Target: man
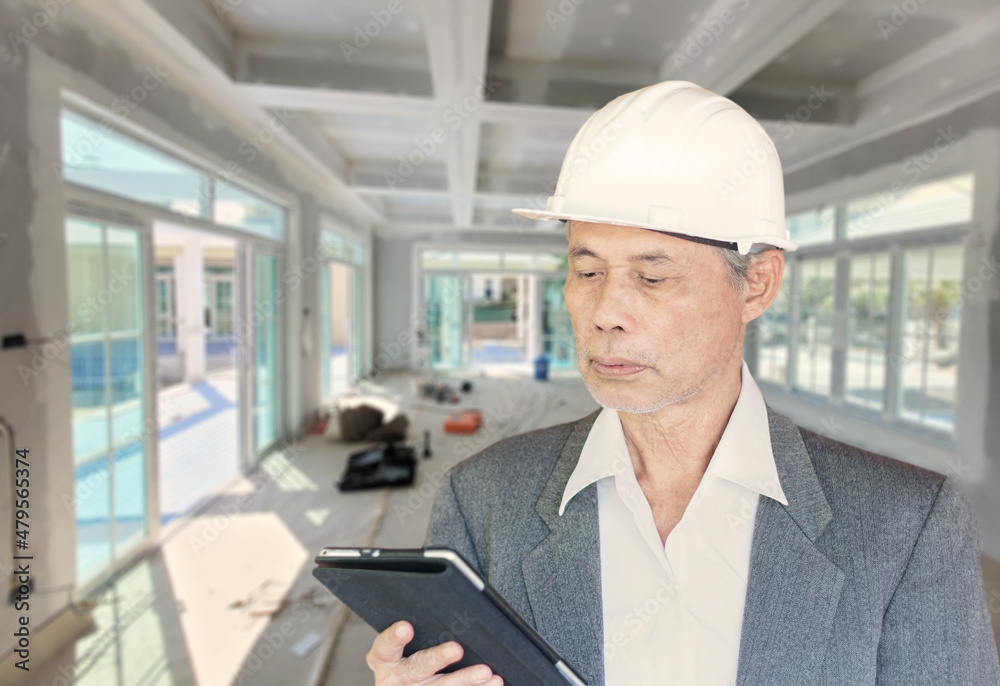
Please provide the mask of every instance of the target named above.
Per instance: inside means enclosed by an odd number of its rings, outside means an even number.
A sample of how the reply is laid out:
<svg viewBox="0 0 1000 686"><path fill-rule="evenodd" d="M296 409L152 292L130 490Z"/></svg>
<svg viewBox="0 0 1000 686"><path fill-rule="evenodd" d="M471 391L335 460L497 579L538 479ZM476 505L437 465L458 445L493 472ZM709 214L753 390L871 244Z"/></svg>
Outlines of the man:
<svg viewBox="0 0 1000 686"><path fill-rule="evenodd" d="M799 428L767 407L741 356L745 324L760 316L778 296L786 250L796 249L784 227L783 184L776 151L761 127L733 102L686 82L665 82L622 96L592 116L573 141L546 211L514 210L530 217L566 220L570 266L564 292L586 387L603 408L581 420L505 439L452 469L438 493L426 544L450 546L463 555L589 684L950 685L1000 684L979 562L980 537L968 502L944 476L844 445ZM379 684L500 684L484 664L440 676L435 673L461 656L455 641L402 657L413 628L401 621L379 635L367 657Z"/></svg>

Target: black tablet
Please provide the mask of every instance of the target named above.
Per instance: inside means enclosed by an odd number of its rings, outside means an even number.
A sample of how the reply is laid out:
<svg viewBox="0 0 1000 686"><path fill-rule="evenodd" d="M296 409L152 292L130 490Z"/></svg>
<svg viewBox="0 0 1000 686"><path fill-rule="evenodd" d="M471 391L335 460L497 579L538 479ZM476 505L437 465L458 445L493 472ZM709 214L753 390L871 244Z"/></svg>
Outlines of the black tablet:
<svg viewBox="0 0 1000 686"><path fill-rule="evenodd" d="M449 672L474 664L486 664L508 684L520 686L549 686L569 683L578 686L586 686L585 682L471 567L456 551L446 548L400 549L354 548L324 548L317 557L313 575L336 596L377 631L381 632L397 621L404 619L414 625L415 637L404 649L404 655L451 640L459 642L464 648L463 658L441 671Z"/></svg>

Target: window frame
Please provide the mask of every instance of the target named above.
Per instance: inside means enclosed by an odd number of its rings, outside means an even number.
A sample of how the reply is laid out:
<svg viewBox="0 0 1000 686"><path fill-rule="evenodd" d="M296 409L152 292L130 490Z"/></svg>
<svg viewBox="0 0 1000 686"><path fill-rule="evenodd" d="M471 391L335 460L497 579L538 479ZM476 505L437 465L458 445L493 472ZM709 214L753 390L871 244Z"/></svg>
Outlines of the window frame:
<svg viewBox="0 0 1000 686"><path fill-rule="evenodd" d="M833 241L803 245L795 252L785 252L785 279L791 279L789 293L786 379L781 383L756 375L760 343L757 333L758 322L754 321L750 354L756 379L762 390L808 403L814 408L878 425L894 433L903 433L942 448L954 448L956 439L963 356L959 352L956 373L954 421L950 431L904 417L899 409L902 391L902 362L895 353L900 350L903 334L901 327L905 293L903 262L906 251L918 248L930 248L959 244L963 251L962 274L967 274L969 258L969 241L979 221L979 200L985 185L979 165L968 163L964 167L943 163L933 174L907 185L907 189L967 174L974 176L971 221L851 239L847 236L848 203L885 189L899 174L899 166L876 170L863 180L851 179L808 191L788 200L789 215L833 205L835 216ZM848 400L845 391L847 368L851 259L858 255L888 254L890 270L889 280L888 335L884 357L883 408L878 410ZM826 395L798 386L799 310L801 303L802 263L815 259L830 259L834 261L835 284L834 327L831 366L830 394ZM961 351L962 329L966 314L964 304L959 336Z"/></svg>
<svg viewBox="0 0 1000 686"><path fill-rule="evenodd" d="M57 117L57 125L61 126L62 113L66 111L93 122L96 128L101 128L104 121L113 122L110 133L136 142L139 146L161 155L202 175L205 183L204 192L205 212L194 215L176 212L168 208L104 189L80 184L64 177L63 182L73 188L134 203L157 214L164 215L176 223L199 223L221 233L231 232L232 236L262 241L281 249L286 249L298 209L296 201L261 182L245 167L234 160L216 160L191 152L199 147L194 142L173 140L179 135L172 131L168 137L157 131L163 126L148 113L138 111L125 118L96 103L81 92L89 89L78 83L75 89L64 87L60 89L60 104ZM216 221L216 188L220 185L229 186L277 207L282 213L279 237L267 235L242 227ZM59 164L63 162L61 146ZM234 178L236 171L241 172Z"/></svg>

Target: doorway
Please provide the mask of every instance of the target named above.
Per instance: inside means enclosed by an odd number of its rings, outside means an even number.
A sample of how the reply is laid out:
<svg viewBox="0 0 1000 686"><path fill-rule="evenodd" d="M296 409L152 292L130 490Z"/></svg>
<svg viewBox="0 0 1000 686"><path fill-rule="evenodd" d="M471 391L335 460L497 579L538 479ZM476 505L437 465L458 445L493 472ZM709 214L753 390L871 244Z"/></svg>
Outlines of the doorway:
<svg viewBox="0 0 1000 686"><path fill-rule="evenodd" d="M334 261L327 264L323 269L321 288L321 356L322 392L324 398L335 397L345 392L360 375L360 303L361 293L360 272L357 267Z"/></svg>
<svg viewBox="0 0 1000 686"><path fill-rule="evenodd" d="M240 352L235 326L238 240L164 222L155 222L153 236L156 283L156 363L158 381L157 416L159 431L159 495L161 524L191 510L238 470L241 461L238 356Z"/></svg>
<svg viewBox="0 0 1000 686"><path fill-rule="evenodd" d="M474 273L470 275L472 291L472 363L477 369L494 370L498 368L527 367L530 355L533 312L534 281L530 275Z"/></svg>

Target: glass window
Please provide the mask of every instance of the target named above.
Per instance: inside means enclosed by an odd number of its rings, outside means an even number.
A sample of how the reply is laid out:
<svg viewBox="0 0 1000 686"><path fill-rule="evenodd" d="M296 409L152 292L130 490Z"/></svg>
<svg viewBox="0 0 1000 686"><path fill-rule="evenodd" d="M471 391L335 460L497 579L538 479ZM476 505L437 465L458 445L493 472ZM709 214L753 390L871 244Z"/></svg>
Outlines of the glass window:
<svg viewBox="0 0 1000 686"><path fill-rule="evenodd" d="M952 431L954 424L961 304L961 285L962 249L959 244L907 250L904 260L906 298L903 307L903 328L900 353L901 373L898 411L901 417L926 425Z"/></svg>
<svg viewBox="0 0 1000 686"><path fill-rule="evenodd" d="M971 221L974 184L974 174L963 174L903 189L898 192L887 190L858 199L847 204L847 237L851 239L965 223Z"/></svg>
<svg viewBox="0 0 1000 686"><path fill-rule="evenodd" d="M440 250L424 250L422 261L424 269L448 269L454 267L456 254L452 251Z"/></svg>
<svg viewBox="0 0 1000 686"><path fill-rule="evenodd" d="M103 232L100 225L70 218L67 225L66 241L68 281L72 286L68 291L71 331L77 336L92 334L100 334L104 332L103 303L112 301L110 292L104 293L104 261Z"/></svg>
<svg viewBox="0 0 1000 686"><path fill-rule="evenodd" d="M233 323L233 282L229 280L216 280L214 284L213 303L214 307L213 332L215 336L232 336L234 332Z"/></svg>
<svg viewBox="0 0 1000 686"><path fill-rule="evenodd" d="M829 243L838 250L793 259L773 306L757 321L757 378L824 396L871 412L874 417L889 416L946 433L954 433L962 302L963 238L973 217L974 174L964 173L921 183L875 193L837 205L825 205L786 218L791 238L803 245ZM919 244L905 233L937 228L932 237L921 237ZM838 216L845 216L844 236L837 233ZM834 309L838 298L844 298L843 312Z"/></svg>
<svg viewBox="0 0 1000 686"><path fill-rule="evenodd" d="M530 271L533 267L533 255L530 253L504 253L504 270Z"/></svg>
<svg viewBox="0 0 1000 686"><path fill-rule="evenodd" d="M105 124L97 122L72 111L63 110L61 114L61 138L63 174L66 181L164 208L183 215L204 217L208 215L207 198L208 179L207 175L163 153L108 128Z"/></svg>
<svg viewBox="0 0 1000 686"><path fill-rule="evenodd" d="M98 122L74 111L63 109L60 122L63 174L66 181L163 208L182 215L209 218L220 225L236 228L274 240L281 240L284 236L285 213L284 209L234 185L215 183L213 204L209 202L210 179L206 172L114 130L104 122Z"/></svg>
<svg viewBox="0 0 1000 686"><path fill-rule="evenodd" d="M469 306L470 294L467 281L463 276L431 274L425 277L425 297L427 340L430 369L453 369L462 368L468 365L471 354L469 342L463 332L469 329L472 310Z"/></svg>
<svg viewBox="0 0 1000 686"><path fill-rule="evenodd" d="M364 264L364 247L359 243L332 231L324 230L321 233L321 245L327 256L335 259L352 263L360 266Z"/></svg>
<svg viewBox="0 0 1000 686"><path fill-rule="evenodd" d="M254 420L256 450L260 453L280 436L280 360L279 349L281 344L278 315L269 300L277 290L280 278L278 261L275 256L264 254L255 254L252 295L254 311L264 313L262 323L254 329L254 346L256 353L256 378Z"/></svg>
<svg viewBox="0 0 1000 686"><path fill-rule="evenodd" d="M229 184L217 183L215 189L215 197L212 217L217 224L242 229L257 235L280 241L284 236L285 213L282 208L238 187Z"/></svg>
<svg viewBox="0 0 1000 686"><path fill-rule="evenodd" d="M429 249L422 251L421 260L424 269L455 269L471 271L534 271L553 272L564 271L568 268L566 254L493 251L465 251L437 250Z"/></svg>
<svg viewBox="0 0 1000 686"><path fill-rule="evenodd" d="M850 261L848 320L846 355L845 400L876 410L883 411L886 373L886 358L888 335L889 293L891 264L889 253L854 256Z"/></svg>
<svg viewBox="0 0 1000 686"><path fill-rule="evenodd" d="M831 258L799 261L800 270L797 357L797 370L796 387L816 393L829 395L831 388L835 288L835 261Z"/></svg>
<svg viewBox="0 0 1000 686"><path fill-rule="evenodd" d="M174 312L175 292L175 285L172 275L157 274L156 279L156 335L160 338L174 338L175 334L175 316Z"/></svg>
<svg viewBox="0 0 1000 686"><path fill-rule="evenodd" d="M802 246L820 243L833 242L835 235L835 206L825 206L798 213L786 217L786 226L790 233L791 240Z"/></svg>
<svg viewBox="0 0 1000 686"><path fill-rule="evenodd" d="M541 278L540 283L542 302L542 350L549 360L552 369L577 369L579 365L575 345L575 340L569 315L564 300L565 279Z"/></svg>
<svg viewBox="0 0 1000 686"><path fill-rule="evenodd" d="M460 269L486 269L495 270L500 268L500 252L472 251L464 251L458 253L458 265Z"/></svg>
<svg viewBox="0 0 1000 686"><path fill-rule="evenodd" d="M138 266L136 256L140 251L138 235L134 231L109 228L107 232L106 246L109 275L108 289L113 296L108 305L111 333L125 333L136 335L143 326L142 322Z"/></svg>
<svg viewBox="0 0 1000 686"><path fill-rule="evenodd" d="M142 299L141 240L137 231L70 218L66 221L68 296L74 321L70 339L73 450L76 503L76 554L78 579L85 582L128 551L147 536L146 476L144 470L146 415L144 404L144 334L140 313Z"/></svg>
<svg viewBox="0 0 1000 686"><path fill-rule="evenodd" d="M536 269L543 271L566 271L568 262L566 254L559 255L553 254L541 253L537 255Z"/></svg>

